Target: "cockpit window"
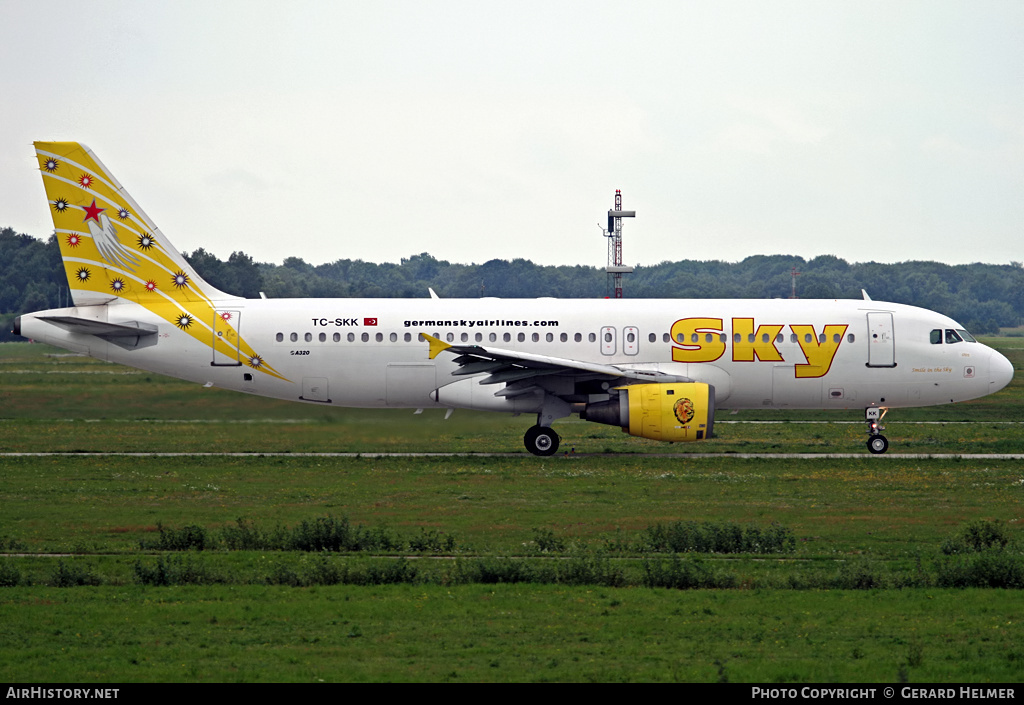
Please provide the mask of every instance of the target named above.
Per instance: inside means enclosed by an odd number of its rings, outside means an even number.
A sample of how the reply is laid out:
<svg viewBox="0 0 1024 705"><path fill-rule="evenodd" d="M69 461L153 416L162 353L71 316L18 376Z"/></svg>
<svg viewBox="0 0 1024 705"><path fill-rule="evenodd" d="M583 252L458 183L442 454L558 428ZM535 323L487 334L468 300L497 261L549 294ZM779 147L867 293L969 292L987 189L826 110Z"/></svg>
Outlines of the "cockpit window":
<svg viewBox="0 0 1024 705"><path fill-rule="evenodd" d="M942 344L942 329L933 329L930 333L930 340L931 344Z"/></svg>
<svg viewBox="0 0 1024 705"><path fill-rule="evenodd" d="M950 329L945 329L945 340L946 344L952 344L964 341L957 332L956 330Z"/></svg>
<svg viewBox="0 0 1024 705"><path fill-rule="evenodd" d="M961 336L964 341L972 343L976 343L977 341L970 333L963 329L957 329L956 332Z"/></svg>

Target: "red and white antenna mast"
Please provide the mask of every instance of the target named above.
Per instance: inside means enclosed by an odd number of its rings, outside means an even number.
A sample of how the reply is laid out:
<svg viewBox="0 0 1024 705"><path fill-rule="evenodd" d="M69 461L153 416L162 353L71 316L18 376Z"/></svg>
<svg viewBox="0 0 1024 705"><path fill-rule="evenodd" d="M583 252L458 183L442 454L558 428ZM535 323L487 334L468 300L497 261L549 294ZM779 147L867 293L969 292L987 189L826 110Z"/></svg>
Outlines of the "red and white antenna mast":
<svg viewBox="0 0 1024 705"><path fill-rule="evenodd" d="M635 217L635 211L623 211L621 190L616 190L615 197L615 209L608 211L608 227L604 234L609 238L608 245L608 264L605 271L612 277L614 288L614 298L618 299L623 298L622 279L623 274L633 272L633 267L624 266L622 260L622 217Z"/></svg>

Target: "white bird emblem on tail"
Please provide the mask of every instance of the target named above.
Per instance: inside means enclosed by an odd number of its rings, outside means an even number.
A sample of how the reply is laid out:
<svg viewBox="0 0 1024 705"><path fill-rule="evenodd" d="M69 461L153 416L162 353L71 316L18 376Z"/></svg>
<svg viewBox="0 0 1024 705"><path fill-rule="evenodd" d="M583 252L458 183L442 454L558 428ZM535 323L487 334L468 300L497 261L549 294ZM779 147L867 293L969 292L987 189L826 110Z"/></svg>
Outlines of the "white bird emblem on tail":
<svg viewBox="0 0 1024 705"><path fill-rule="evenodd" d="M107 216L101 213L104 209L96 207L94 199L92 206L85 207L86 215L86 222L97 249L101 255L108 263L135 273L141 263L140 258L121 242L118 237L116 228Z"/></svg>

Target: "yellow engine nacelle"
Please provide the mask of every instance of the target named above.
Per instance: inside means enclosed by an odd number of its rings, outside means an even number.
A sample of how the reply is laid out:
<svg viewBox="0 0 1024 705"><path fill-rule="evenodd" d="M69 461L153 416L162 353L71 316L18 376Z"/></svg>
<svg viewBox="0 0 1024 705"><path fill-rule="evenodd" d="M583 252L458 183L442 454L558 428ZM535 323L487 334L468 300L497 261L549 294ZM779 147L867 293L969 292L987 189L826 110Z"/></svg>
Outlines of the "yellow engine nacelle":
<svg viewBox="0 0 1024 705"><path fill-rule="evenodd" d="M681 383L639 384L618 388L618 399L587 405L580 417L586 420L617 425L631 435L662 441L677 442L687 442L703 440L712 436L713 429L715 396L714 387L704 383Z"/></svg>

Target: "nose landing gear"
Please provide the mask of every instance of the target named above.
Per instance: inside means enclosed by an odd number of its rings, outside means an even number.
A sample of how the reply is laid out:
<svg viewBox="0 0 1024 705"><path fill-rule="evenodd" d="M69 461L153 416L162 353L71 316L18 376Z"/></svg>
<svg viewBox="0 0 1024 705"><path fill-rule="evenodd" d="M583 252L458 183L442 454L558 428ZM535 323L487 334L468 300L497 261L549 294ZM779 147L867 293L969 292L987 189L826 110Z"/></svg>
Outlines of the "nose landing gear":
<svg viewBox="0 0 1024 705"><path fill-rule="evenodd" d="M886 428L879 424L888 410L886 407L868 407L865 411L865 418L868 425L868 432L869 437L867 443L868 450L873 454L882 454L886 452L889 446L889 443L885 436L881 435L881 431Z"/></svg>

